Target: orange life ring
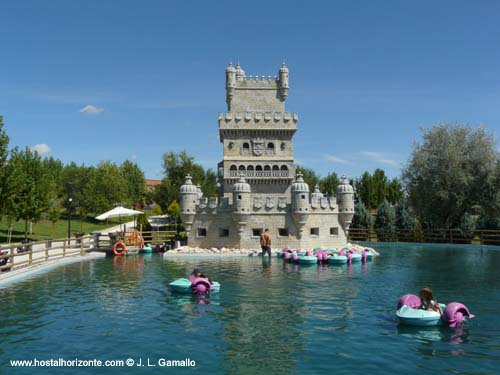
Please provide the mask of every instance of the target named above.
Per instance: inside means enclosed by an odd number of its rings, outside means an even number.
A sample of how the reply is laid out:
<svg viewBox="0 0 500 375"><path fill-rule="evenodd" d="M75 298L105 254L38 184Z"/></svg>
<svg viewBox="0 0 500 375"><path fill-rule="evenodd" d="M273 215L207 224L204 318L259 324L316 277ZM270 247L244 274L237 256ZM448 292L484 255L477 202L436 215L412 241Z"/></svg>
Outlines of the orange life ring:
<svg viewBox="0 0 500 375"><path fill-rule="evenodd" d="M113 252L115 255L116 256L122 256L126 253L127 249L125 244L122 241L118 241L114 244L113 248ZM122 247L121 248L121 251L118 251L118 246Z"/></svg>

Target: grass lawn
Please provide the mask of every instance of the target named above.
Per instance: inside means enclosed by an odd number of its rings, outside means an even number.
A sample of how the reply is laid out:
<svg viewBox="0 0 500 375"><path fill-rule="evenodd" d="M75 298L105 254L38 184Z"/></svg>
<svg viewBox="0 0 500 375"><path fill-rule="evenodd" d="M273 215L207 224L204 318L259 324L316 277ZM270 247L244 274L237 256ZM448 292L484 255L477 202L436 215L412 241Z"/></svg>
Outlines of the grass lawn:
<svg viewBox="0 0 500 375"><path fill-rule="evenodd" d="M51 239L51 238L58 239L67 237L68 229L68 222L65 218L61 218L54 226L50 221L44 220L32 225L33 233L30 235L29 230L30 226L28 222L28 238L34 241L39 241ZM108 228L120 224L119 218L101 222L92 219L88 219L82 222L77 218L71 220L71 235L74 236L76 232L82 232L86 234ZM19 242L24 239L25 221L19 221L13 224L13 228L11 242ZM8 227L7 222L4 218L0 220L0 243L7 243ZM129 218L122 218L122 222L130 221Z"/></svg>

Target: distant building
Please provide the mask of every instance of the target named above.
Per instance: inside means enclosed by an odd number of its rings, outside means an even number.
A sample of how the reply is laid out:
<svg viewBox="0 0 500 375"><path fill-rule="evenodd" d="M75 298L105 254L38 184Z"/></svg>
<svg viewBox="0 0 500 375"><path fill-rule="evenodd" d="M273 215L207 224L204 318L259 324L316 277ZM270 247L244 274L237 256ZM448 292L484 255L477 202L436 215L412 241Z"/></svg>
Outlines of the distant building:
<svg viewBox="0 0 500 375"><path fill-rule="evenodd" d="M292 138L297 130L298 114L284 111L289 89L288 70L284 63L279 70L278 77L247 76L239 64L235 68L230 64L226 70L226 91L227 113L219 113L219 129L220 141L223 145L223 159L218 165L218 198L204 198L200 187L193 184L191 176L187 175L185 183L180 190L180 215L185 225L190 246L213 247L260 248L259 236L265 228L269 228L275 249L290 246L297 248L331 247L345 244L348 231L354 212L354 190L343 175L335 197L325 197L316 185L312 193L300 174L295 173Z"/></svg>
<svg viewBox="0 0 500 375"><path fill-rule="evenodd" d="M153 179L147 179L145 180L146 185L146 189L148 192L152 192L155 188L157 186L161 185L161 180Z"/></svg>

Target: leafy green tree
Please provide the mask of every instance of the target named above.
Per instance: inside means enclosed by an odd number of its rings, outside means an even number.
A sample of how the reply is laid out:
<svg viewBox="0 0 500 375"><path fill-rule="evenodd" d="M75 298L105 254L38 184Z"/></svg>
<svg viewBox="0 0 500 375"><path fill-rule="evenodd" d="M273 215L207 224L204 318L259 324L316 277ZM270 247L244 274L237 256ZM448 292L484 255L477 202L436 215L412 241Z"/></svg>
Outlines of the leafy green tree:
<svg viewBox="0 0 500 375"><path fill-rule="evenodd" d="M181 222L180 217L180 207L178 202L177 201L173 201L169 206L167 210L168 215L173 219L174 219L176 223L180 223Z"/></svg>
<svg viewBox="0 0 500 375"><path fill-rule="evenodd" d="M371 228L372 222L372 218L369 212L365 206L362 201L358 201L355 205L355 210L351 225L352 228L358 228L367 229Z"/></svg>
<svg viewBox="0 0 500 375"><path fill-rule="evenodd" d="M296 170L296 174L301 173L303 176L304 182L306 182L309 186L310 190L314 189L315 185L319 183L319 178L315 172L314 170L305 167L299 166L297 166Z"/></svg>
<svg viewBox="0 0 500 375"><path fill-rule="evenodd" d="M320 191L325 193L330 196L335 196L337 187L339 185L340 181L337 174L335 172L331 172L333 173L330 173L326 176L320 179L319 182Z"/></svg>
<svg viewBox="0 0 500 375"><path fill-rule="evenodd" d="M205 174L203 184L202 183L201 188L205 197L216 197L217 195L217 175L213 170L209 169L205 171Z"/></svg>
<svg viewBox="0 0 500 375"><path fill-rule="evenodd" d="M156 204L153 206L152 213L155 217L156 216L162 215L163 212L161 206L159 204Z"/></svg>
<svg viewBox="0 0 500 375"><path fill-rule="evenodd" d="M396 215L394 207L386 200L384 200L377 210L377 214L374 225L375 231L377 232L377 236L380 241L396 241L397 237L396 232Z"/></svg>
<svg viewBox="0 0 500 375"><path fill-rule="evenodd" d="M206 179L206 175L202 166L194 162L194 158L188 155L185 150L178 153L172 152L168 152L163 155L164 178L160 186L155 195L155 201L161 205L164 210L167 210L168 206L175 200L179 201L179 195L180 187L184 184L186 175L189 174L193 177L193 183L202 185L202 189Z"/></svg>
<svg viewBox="0 0 500 375"><path fill-rule="evenodd" d="M396 204L403 196L403 190L400 181L396 179L389 180L386 176L384 171L377 168L371 176L369 172L364 172L362 176L354 182L354 185L359 198L369 209L376 209L385 199L392 204Z"/></svg>
<svg viewBox="0 0 500 375"><path fill-rule="evenodd" d="M95 169L95 179L91 180L89 186L89 192L94 194L95 199L92 199L94 209L98 212L104 212L112 208L126 203L127 185L126 180L120 172L119 168L116 164L109 161L101 161Z"/></svg>
<svg viewBox="0 0 500 375"><path fill-rule="evenodd" d="M7 208L6 205L8 195L7 176L8 169L7 166L8 150L9 138L3 128L3 118L0 114L0 220L5 213Z"/></svg>
<svg viewBox="0 0 500 375"><path fill-rule="evenodd" d="M423 131L423 142L415 144L411 157L403 172L403 181L409 196L410 201L419 219L426 227L447 228L457 228L466 212L475 210L483 212L485 217L494 217L498 214L500 206L497 171L499 157L493 136L487 133L483 128L473 129L469 126L459 125L454 126L442 124Z"/></svg>
<svg viewBox="0 0 500 375"><path fill-rule="evenodd" d="M12 150L10 159L8 165L8 177L7 184L9 188L7 202L10 211L17 220L21 219L25 221L25 237L27 237L28 227L28 221L39 221L43 213L48 209L50 202L50 190L51 186L50 175L42 162L40 157L36 151L32 151L28 148L21 150L17 148Z"/></svg>
<svg viewBox="0 0 500 375"><path fill-rule="evenodd" d="M127 206L134 207L138 204L144 203L146 191L145 178L143 171L139 168L137 164L127 160L123 162L119 169L125 183L125 196L124 201Z"/></svg>

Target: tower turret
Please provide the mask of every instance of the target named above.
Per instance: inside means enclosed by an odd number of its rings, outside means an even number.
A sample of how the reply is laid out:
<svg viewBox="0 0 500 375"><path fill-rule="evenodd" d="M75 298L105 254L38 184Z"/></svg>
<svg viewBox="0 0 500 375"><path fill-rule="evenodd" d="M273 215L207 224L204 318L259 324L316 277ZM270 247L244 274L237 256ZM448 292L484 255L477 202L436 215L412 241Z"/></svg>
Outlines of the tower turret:
<svg viewBox="0 0 500 375"><path fill-rule="evenodd" d="M284 62L279 70L279 88L282 102L283 101L285 101L287 96L288 96L289 84L289 72Z"/></svg>
<svg viewBox="0 0 500 375"><path fill-rule="evenodd" d="M248 215L251 213L251 187L246 181L242 173L239 180L234 184L233 191L233 212L232 216L234 221L238 224L239 232L242 233L246 224Z"/></svg>
<svg viewBox="0 0 500 375"><path fill-rule="evenodd" d="M231 107L230 104L232 99L234 95L234 91L236 86L236 71L231 62L230 62L227 68L226 69L226 103L227 101L229 112Z"/></svg>
<svg viewBox="0 0 500 375"><path fill-rule="evenodd" d="M344 174L341 178L341 181L338 187L336 192L337 202L339 209L339 221L347 235L352 219L354 215L354 190L347 180L347 178Z"/></svg>
<svg viewBox="0 0 500 375"><path fill-rule="evenodd" d="M323 193L321 193L319 189L319 185L317 184L316 183L314 190L315 191L311 194L311 198L313 198L320 199L324 197Z"/></svg>
<svg viewBox="0 0 500 375"><path fill-rule="evenodd" d="M244 79L245 77L245 72L241 67L239 62L238 61L235 72L235 76L236 80L240 81Z"/></svg>
<svg viewBox="0 0 500 375"><path fill-rule="evenodd" d="M188 174L186 177L184 185L181 186L180 191L180 216L185 225L187 233L189 232L193 223L196 212L196 207L198 203L198 189L192 182L192 177Z"/></svg>
<svg viewBox="0 0 500 375"><path fill-rule="evenodd" d="M307 221L309 214L309 209L310 205L309 200L309 188L308 184L304 182L302 173L297 173L295 181L291 186L292 212L293 217L299 231L298 236L300 239L302 236L304 227Z"/></svg>

